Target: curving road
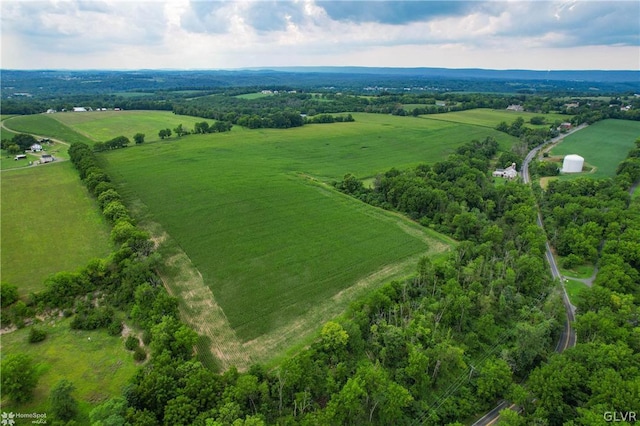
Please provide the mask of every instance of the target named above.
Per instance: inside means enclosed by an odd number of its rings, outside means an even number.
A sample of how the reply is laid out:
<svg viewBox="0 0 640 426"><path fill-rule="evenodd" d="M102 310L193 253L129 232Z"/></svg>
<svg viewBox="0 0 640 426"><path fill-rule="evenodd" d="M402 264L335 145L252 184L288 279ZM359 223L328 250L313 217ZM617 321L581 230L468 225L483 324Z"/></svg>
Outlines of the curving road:
<svg viewBox="0 0 640 426"><path fill-rule="evenodd" d="M566 319L563 331L554 351L561 353L565 350L575 346L577 339L575 331L571 325L575 318L575 308L570 301L564 285L564 281L558 267L548 239L545 243L546 247L546 257L549 264L552 275L554 279L559 279L561 284L563 301L566 313ZM588 124L583 124L573 129L569 132L561 135L532 149L526 156L522 166L522 177L525 184L530 184L529 164L537 155L544 146L557 143L567 136L586 127ZM500 415L500 411L506 408L509 409L519 411L518 406L505 400L501 400L498 405L475 422L471 426L489 426L498 422ZM538 208L537 222L538 226L544 230L544 226L541 214Z"/></svg>
<svg viewBox="0 0 640 426"><path fill-rule="evenodd" d="M47 136L33 134L29 133L37 139L47 138L56 143L59 143L70 147L70 144L64 141ZM5 126L5 122L13 118L13 117L0 121L0 127L5 130L10 132L17 133L26 133L24 132L19 132L15 130L9 128ZM36 167L35 163L31 165L25 165L24 167L20 167L0 170L0 172L5 172L19 170L30 167ZM65 161L69 161L65 158L55 157L56 162L50 163L46 163L42 165L44 165L57 163ZM41 156L42 154L31 153L32 155Z"/></svg>

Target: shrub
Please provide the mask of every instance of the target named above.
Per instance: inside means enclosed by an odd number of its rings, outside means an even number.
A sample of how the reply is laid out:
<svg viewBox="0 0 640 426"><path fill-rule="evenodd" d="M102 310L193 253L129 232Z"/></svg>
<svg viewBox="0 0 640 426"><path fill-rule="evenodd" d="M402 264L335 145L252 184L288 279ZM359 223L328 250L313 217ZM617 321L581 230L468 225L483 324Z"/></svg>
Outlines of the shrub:
<svg viewBox="0 0 640 426"><path fill-rule="evenodd" d="M30 330L29 336L28 339L29 343L35 343L40 342L46 339L47 333L43 329L34 326Z"/></svg>
<svg viewBox="0 0 640 426"><path fill-rule="evenodd" d="M0 303L3 308L8 306L12 304L18 300L18 293L17 286L11 284L5 283L0 283Z"/></svg>
<svg viewBox="0 0 640 426"><path fill-rule="evenodd" d="M108 334L112 335L113 336L119 336L122 332L123 327L121 322L117 320L114 318L107 328Z"/></svg>
<svg viewBox="0 0 640 426"><path fill-rule="evenodd" d="M151 341L152 337L151 333L147 330L145 330L143 331L142 340L145 345L149 345L149 344Z"/></svg>
<svg viewBox="0 0 640 426"><path fill-rule="evenodd" d="M126 340L125 343L125 348L132 351L139 347L139 342L138 338L132 335L129 335Z"/></svg>
<svg viewBox="0 0 640 426"><path fill-rule="evenodd" d="M135 348L133 356L134 360L138 362L141 362L145 360L147 356L147 355L146 351L141 347L139 346Z"/></svg>
<svg viewBox="0 0 640 426"><path fill-rule="evenodd" d="M573 267L581 265L584 261L584 259L577 255L573 253L571 253L564 259L563 263L563 267L567 269L572 269Z"/></svg>

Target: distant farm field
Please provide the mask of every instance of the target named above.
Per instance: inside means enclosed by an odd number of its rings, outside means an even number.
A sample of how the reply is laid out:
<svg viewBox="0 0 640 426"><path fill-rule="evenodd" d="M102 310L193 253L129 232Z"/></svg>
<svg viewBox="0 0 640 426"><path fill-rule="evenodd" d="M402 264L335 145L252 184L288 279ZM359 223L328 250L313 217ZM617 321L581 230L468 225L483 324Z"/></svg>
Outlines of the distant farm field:
<svg viewBox="0 0 640 426"><path fill-rule="evenodd" d="M420 116L421 118L459 123L494 128L503 121L509 124L516 120L519 116L523 118L527 127L547 127L557 121L565 122L569 120L571 116L567 115L551 113L545 114L540 113L522 112L481 108L440 114L433 114ZM529 122L532 117L539 117L545 117L547 125L531 125Z"/></svg>
<svg viewBox="0 0 640 426"><path fill-rule="evenodd" d="M204 121L213 122L202 118L176 115L168 111L105 111L95 112L69 113L58 113L53 115L56 120L88 136L95 142L108 140L121 135L128 137L133 142L133 136L137 133L144 133L146 142L160 139L158 132L163 129L173 129L181 124L188 130L192 130L195 123Z"/></svg>
<svg viewBox="0 0 640 426"><path fill-rule="evenodd" d="M257 93L248 93L240 95L234 96L237 98L250 100L257 99L265 97L272 96L272 95L273 94L256 92Z"/></svg>
<svg viewBox="0 0 640 426"><path fill-rule="evenodd" d="M327 183L352 173L360 177L370 177L391 168L440 161L467 141L493 136L507 149L516 139L488 128L418 118L354 113L355 122L308 126L284 130L267 129L249 130L236 126L229 133L189 136L139 145L99 155L106 169L143 222L158 224L186 254L211 292L239 340L252 348L270 346L261 340L266 335L273 337L289 326L287 339L299 341L329 317L319 315L311 325L300 326L311 312L336 313L333 306L346 306L356 292L345 291L357 285L361 289L413 272L418 256L436 254L450 247L448 240L401 217L369 206L335 191ZM130 124L107 120L101 124L115 130L138 126L135 113L126 112L120 117L130 117ZM78 124L87 132L100 126L87 120ZM175 292L182 295L189 292L183 288Z"/></svg>
<svg viewBox="0 0 640 426"><path fill-rule="evenodd" d="M0 200L2 205L1 216L1 234L0 238L2 249L0 260L3 281L17 285L22 295L42 289L44 279L50 274L62 271L72 271L85 265L90 258L106 256L110 252L109 229L94 201L88 193L70 162L60 163L2 172Z"/></svg>
<svg viewBox="0 0 640 426"><path fill-rule="evenodd" d="M603 120L568 136L550 151L550 155L561 156L572 154L577 154L583 157L587 163L597 168L594 172L561 176L564 178L576 176L609 177L614 176L618 164L625 159L629 151L634 146L634 142L640 135L640 122L624 120Z"/></svg>
<svg viewBox="0 0 640 426"><path fill-rule="evenodd" d="M16 117L6 120L5 125L12 130L52 137L69 143L82 142L91 145L99 141L105 141L121 135L128 137L133 142L133 136L137 133L144 133L146 142L160 139L158 135L160 130L168 128L172 130L180 124L188 130L192 130L195 123L204 121L213 122L202 118L176 115L171 112L165 111L94 111L90 112L70 112L50 114L42 114Z"/></svg>
<svg viewBox="0 0 640 426"><path fill-rule="evenodd" d="M6 120L2 123L9 129L18 133L27 133L54 138L61 140L68 143L83 142L91 145L94 142L88 137L53 118L54 114L38 114L34 115L17 116ZM60 114L67 114L71 115L74 113L57 113Z"/></svg>

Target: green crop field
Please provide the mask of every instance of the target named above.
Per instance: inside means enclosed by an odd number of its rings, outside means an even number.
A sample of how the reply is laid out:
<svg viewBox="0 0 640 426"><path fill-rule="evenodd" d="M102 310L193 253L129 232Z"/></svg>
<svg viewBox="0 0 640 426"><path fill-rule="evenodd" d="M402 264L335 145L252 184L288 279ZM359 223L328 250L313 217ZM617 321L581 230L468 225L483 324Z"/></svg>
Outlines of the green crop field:
<svg viewBox="0 0 640 426"><path fill-rule="evenodd" d="M123 338L109 336L104 330L96 331L70 330L69 325L70 320L50 322L38 326L49 334L44 341L34 344L28 343L29 327L3 335L1 345L1 357L13 354L20 353L28 354L34 362L39 375L38 383L31 402L17 405L3 398L0 409L4 412L39 413L51 413L48 398L51 388L60 380L64 378L72 382L76 388L73 394L79 406L78 424L89 424L89 412L97 405L112 397L120 396L124 387L135 373L136 367L132 353L124 349ZM51 418L47 418L47 424L51 424Z"/></svg>
<svg viewBox="0 0 640 426"><path fill-rule="evenodd" d="M308 337L319 324L337 314L334 307L343 307L364 289L413 272L418 256L441 252L449 246L449 241L396 215L371 207L335 191L325 184L352 172L363 179L392 168L435 162L444 158L458 146L471 140L493 136L507 149L516 139L492 129L449 122L378 114L354 114L355 122L315 125L285 130L267 129L249 130L236 126L229 133L189 136L130 147L99 155L107 170L144 223L158 224L174 243L185 252L211 297L222 309L224 318L246 350L257 347L286 349L286 345L263 343L264 336L287 335L287 345ZM119 116L112 114L104 119L70 123L88 134L107 127L117 134L124 128L139 128L141 114L124 112ZM168 284L174 294L185 295L189 293L184 287ZM303 318L314 317L314 322L302 328ZM146 111L141 117L149 122L154 113ZM280 333L292 325L300 327L293 332ZM183 304L183 313L194 309ZM263 360L278 354L272 353L259 358ZM166 268L171 271L172 259Z"/></svg>
<svg viewBox="0 0 640 426"><path fill-rule="evenodd" d="M0 266L2 270L2 280L18 286L20 294L24 295L42 288L44 280L49 274L83 267L90 258L106 256L110 252L109 228L98 210L97 206L84 187L70 162L64 162L2 172L0 199L2 205L0 242L2 247Z"/></svg>
<svg viewBox="0 0 640 426"><path fill-rule="evenodd" d="M196 117L176 115L168 111L102 111L100 112L68 113L59 113L53 115L59 122L71 127L78 132L87 135L91 140L91 144L97 141L105 141L121 135L128 137L133 142L133 135L140 133L145 134L145 142L159 140L158 131L168 128L172 130L180 124L188 130L192 130L195 123L205 121L210 123L214 121Z"/></svg>
<svg viewBox="0 0 640 426"><path fill-rule="evenodd" d="M580 176L594 177L598 178L614 176L618 164L625 159L630 149L634 146L634 142L640 135L640 122L623 120L604 120L568 136L560 143L551 150L550 155L560 155L577 154L583 157L586 163L597 168L592 173L579 173L568 175L563 175L562 178L574 178Z"/></svg>
<svg viewBox="0 0 640 426"><path fill-rule="evenodd" d="M422 118L433 120L447 121L464 124L489 127L494 128L503 121L509 124L516 120L519 116L525 120L525 125L532 128L547 127L557 121L565 122L569 120L571 116L560 114L551 113L545 114L540 113L522 112L481 108L440 114L434 114L419 116ZM529 122L531 118L539 116L545 117L548 124L542 125L531 125Z"/></svg>

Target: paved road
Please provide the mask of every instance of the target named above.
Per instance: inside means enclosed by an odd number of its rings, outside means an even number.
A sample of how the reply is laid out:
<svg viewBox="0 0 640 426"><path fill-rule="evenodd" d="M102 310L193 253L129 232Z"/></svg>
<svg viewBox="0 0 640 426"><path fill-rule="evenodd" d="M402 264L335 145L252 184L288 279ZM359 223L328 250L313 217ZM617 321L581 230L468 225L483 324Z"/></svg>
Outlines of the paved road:
<svg viewBox="0 0 640 426"><path fill-rule="evenodd" d="M560 280L562 291L562 296L566 314L566 319L563 331L554 351L561 353L565 350L576 345L576 334L571 325L575 318L575 308L570 302L565 286L550 245L547 239L545 243L546 247L546 256L553 278ZM532 149L526 156L522 166L522 176L525 184L530 183L529 167L529 163L537 156L541 149L549 144L555 144L570 134L582 129L586 127L586 124L582 124L569 132L561 135L544 144ZM472 426L489 426L498 422L500 415L500 411L506 408L513 410L519 410L519 407L503 399L499 404L486 414L475 422ZM537 219L537 223L540 228L545 229L540 211L538 211Z"/></svg>

